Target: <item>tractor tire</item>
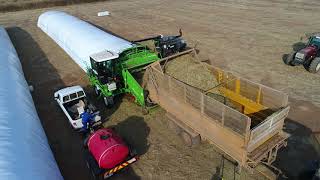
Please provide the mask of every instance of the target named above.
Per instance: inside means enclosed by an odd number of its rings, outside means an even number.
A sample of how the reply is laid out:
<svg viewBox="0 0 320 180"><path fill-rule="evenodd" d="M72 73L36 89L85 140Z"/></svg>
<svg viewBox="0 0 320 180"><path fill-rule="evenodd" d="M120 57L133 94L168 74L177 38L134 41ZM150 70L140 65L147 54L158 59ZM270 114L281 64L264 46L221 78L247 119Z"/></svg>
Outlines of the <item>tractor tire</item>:
<svg viewBox="0 0 320 180"><path fill-rule="evenodd" d="M312 73L317 73L320 69L320 57L316 57L316 58L312 60L309 66L308 71Z"/></svg>
<svg viewBox="0 0 320 180"><path fill-rule="evenodd" d="M114 105L114 102L113 97L104 97L104 105L105 103L106 107L110 107Z"/></svg>
<svg viewBox="0 0 320 180"><path fill-rule="evenodd" d="M100 96L100 90L97 90L99 89L95 86L94 85L94 90L96 95L99 96Z"/></svg>
<svg viewBox="0 0 320 180"><path fill-rule="evenodd" d="M294 59L296 52L294 52L290 53L287 57L286 56L283 60L286 65L294 66L292 63Z"/></svg>

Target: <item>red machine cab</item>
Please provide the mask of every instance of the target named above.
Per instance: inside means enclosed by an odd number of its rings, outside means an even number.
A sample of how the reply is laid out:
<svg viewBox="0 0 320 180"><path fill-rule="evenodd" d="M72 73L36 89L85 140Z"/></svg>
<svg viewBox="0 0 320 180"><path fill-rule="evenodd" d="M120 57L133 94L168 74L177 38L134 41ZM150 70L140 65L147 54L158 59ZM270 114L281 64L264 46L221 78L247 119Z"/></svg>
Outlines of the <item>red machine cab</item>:
<svg viewBox="0 0 320 180"><path fill-rule="evenodd" d="M129 154L129 149L128 147L120 137L111 129L107 128L102 128L104 129L100 129L95 132L89 137L87 145L90 152L93 156L98 164L100 168L106 169L110 169L121 163L126 160Z"/></svg>

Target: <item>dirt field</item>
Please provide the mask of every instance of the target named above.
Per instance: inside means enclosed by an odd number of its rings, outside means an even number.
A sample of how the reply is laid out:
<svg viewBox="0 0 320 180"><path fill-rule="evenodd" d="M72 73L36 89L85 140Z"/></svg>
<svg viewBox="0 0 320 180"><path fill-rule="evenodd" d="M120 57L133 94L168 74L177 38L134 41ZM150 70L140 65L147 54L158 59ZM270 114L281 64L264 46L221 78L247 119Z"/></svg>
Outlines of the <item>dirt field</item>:
<svg viewBox="0 0 320 180"><path fill-rule="evenodd" d="M73 4L77 4L89 2L105 1L103 0L0 0L0 12L8 12L24 10L31 9L46 8L56 6L61 6Z"/></svg>
<svg viewBox="0 0 320 180"><path fill-rule="evenodd" d="M43 3L54 2L63 1L71 3L77 3L83 1L87 1L85 0L0 0L0 6L5 6L9 5L16 6L22 6L26 4L32 3L36 4Z"/></svg>
<svg viewBox="0 0 320 180"><path fill-rule="evenodd" d="M8 0L10 1L6 0L0 0L1 5L16 4L21 4L31 2L41 2L46 0L10 0L12 1Z"/></svg>
<svg viewBox="0 0 320 180"><path fill-rule="evenodd" d="M304 175L307 164L312 160L319 158L319 147L310 132L320 130L318 119L320 113L319 74L310 74L301 67L291 67L284 65L281 59L283 54L291 52L293 43L298 42L301 36L308 32L319 31L320 27L317 14L320 6L320 2L316 0L272 0L244 0L240 1L226 0L177 1L161 0L150 1L146 0L119 0L104 2L53 8L63 10L80 17L128 39L137 39L161 33L166 34L178 33L178 29L182 28L186 39L191 46L197 45L200 52L200 58L253 80L288 93L290 97L291 109L287 123L287 130L293 134L289 141L289 146L281 152L275 165L282 170L292 179L298 179ZM0 14L0 24L6 27L21 59L27 80L36 88L33 95L41 119L57 161L65 179L90 179L90 174L86 168L82 153L81 137L70 129L66 119L53 100L53 92L62 86L79 84L87 88L89 95L93 94L88 85L84 72L50 39L36 27L36 21L38 16L47 9L38 9ZM123 136L127 137L128 141L137 147L138 152L143 154L140 161L127 170L128 172L116 176L115 179L211 179L214 175L220 161L220 157L212 145L204 143L198 147L192 148L185 147L180 139L174 132L167 129L167 122L164 118L164 112L159 109L146 116L142 115L139 107L126 100L111 110L106 110L100 101L95 101L99 108L103 110L103 116L107 121L106 125L115 125ZM102 10L107 10L111 12L111 16L105 17L97 17L96 13ZM233 171L231 164L227 164L227 179L232 179ZM236 179L249 179L244 172L240 178L238 174Z"/></svg>

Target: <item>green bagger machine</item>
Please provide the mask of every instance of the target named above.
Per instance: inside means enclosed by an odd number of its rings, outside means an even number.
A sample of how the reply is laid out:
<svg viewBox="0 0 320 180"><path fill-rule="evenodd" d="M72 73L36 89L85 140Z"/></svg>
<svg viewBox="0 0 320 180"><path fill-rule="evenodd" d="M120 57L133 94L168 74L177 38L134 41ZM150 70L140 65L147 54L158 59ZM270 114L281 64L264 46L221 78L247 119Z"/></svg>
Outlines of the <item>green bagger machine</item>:
<svg viewBox="0 0 320 180"><path fill-rule="evenodd" d="M96 94L104 97L104 103L108 106L113 105L115 96L119 94L128 93L134 97L135 102L144 107L146 104L147 91L144 90L132 74L141 71L145 66L158 60L163 57L166 57L182 51L186 48L186 43L181 37L181 30L178 36L158 36L133 42L134 46L123 51L120 54L107 50L91 55L90 58L91 68L87 70L90 81L95 90Z"/></svg>
<svg viewBox="0 0 320 180"><path fill-rule="evenodd" d="M140 71L149 64L171 55L185 50L187 46L186 42L181 38L182 34L181 29L179 35L171 36L157 36L136 41L129 41L86 22L64 12L56 11L48 11L39 16L38 23L38 27L44 31L49 36L62 48L66 51L71 58L87 73L91 84L94 88L97 95L103 98L106 105L111 107L114 103L114 97L120 94L126 93L132 95L135 102L143 107L146 107L146 99L147 93L136 80L133 74Z"/></svg>

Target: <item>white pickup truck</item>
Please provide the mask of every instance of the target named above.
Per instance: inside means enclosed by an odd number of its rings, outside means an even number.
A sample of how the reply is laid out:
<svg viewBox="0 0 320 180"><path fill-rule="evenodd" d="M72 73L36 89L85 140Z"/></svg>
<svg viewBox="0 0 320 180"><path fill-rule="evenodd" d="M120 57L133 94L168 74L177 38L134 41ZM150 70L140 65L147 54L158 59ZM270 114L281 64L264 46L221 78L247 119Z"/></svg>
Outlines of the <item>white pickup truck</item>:
<svg viewBox="0 0 320 180"><path fill-rule="evenodd" d="M81 86L71 86L73 87L68 87L61 89L54 93L54 98L67 117L69 121L69 122L74 129L79 129L83 127L82 120L80 116L84 111L89 110L90 113L95 114L94 121L97 123L101 123L101 117L99 116L99 112L96 107L89 103L86 97L86 95L84 91Z"/></svg>

